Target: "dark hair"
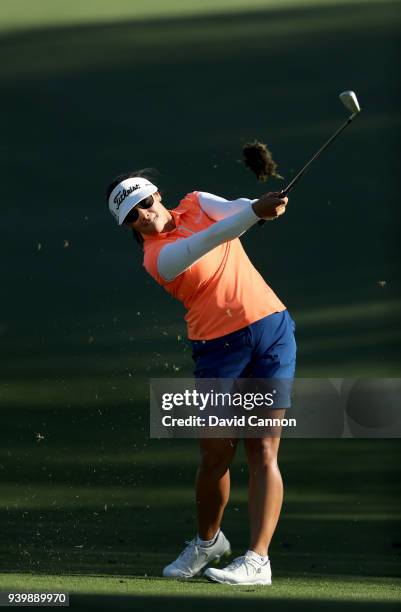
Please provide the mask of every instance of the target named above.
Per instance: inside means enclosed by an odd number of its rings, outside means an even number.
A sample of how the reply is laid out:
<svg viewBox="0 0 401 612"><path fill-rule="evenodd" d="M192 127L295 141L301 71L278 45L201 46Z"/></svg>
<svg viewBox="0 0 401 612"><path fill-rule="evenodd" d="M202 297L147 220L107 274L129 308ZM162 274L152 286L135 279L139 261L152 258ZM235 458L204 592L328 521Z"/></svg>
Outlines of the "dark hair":
<svg viewBox="0 0 401 612"><path fill-rule="evenodd" d="M124 180L134 177L142 177L154 182L154 178L158 173L156 169L150 168L143 168L145 169L134 170L130 172L117 176L109 185L106 190L106 197L107 203L112 192L117 185ZM139 232L132 228L133 236L134 240L141 245L143 244L144 240L142 236Z"/></svg>

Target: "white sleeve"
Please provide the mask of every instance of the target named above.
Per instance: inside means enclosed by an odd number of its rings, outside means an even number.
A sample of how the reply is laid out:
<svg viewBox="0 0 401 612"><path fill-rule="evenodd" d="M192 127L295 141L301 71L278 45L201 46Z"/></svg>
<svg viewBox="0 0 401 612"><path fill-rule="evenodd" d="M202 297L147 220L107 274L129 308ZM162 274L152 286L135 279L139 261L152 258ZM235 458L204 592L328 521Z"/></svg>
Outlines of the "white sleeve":
<svg viewBox="0 0 401 612"><path fill-rule="evenodd" d="M247 198L241 198L229 201L224 198L205 192L198 192L199 203L203 211L212 219L218 221L231 216L242 210L249 208L251 204L257 201L257 199L252 200Z"/></svg>
<svg viewBox="0 0 401 612"><path fill-rule="evenodd" d="M164 280L171 281L177 276L183 272L197 261L204 255L219 245L238 237L260 220L250 205L247 206L235 214L219 221L204 230L198 232L187 238L183 238L169 244L162 248L159 254L157 264L159 273Z"/></svg>

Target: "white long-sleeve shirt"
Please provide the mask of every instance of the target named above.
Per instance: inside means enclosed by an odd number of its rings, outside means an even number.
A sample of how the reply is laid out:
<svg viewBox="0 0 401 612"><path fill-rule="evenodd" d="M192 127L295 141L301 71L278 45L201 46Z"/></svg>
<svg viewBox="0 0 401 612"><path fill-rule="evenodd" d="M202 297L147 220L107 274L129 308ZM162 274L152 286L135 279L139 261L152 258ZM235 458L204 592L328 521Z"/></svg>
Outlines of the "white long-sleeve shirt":
<svg viewBox="0 0 401 612"><path fill-rule="evenodd" d="M198 192L200 206L207 216L217 222L208 228L192 234L186 238L180 239L163 247L159 253L157 265L160 276L167 281L171 281L186 270L203 256L217 246L240 236L257 222L259 218L255 213L251 205L256 199L241 198L229 201L224 198L205 192Z"/></svg>

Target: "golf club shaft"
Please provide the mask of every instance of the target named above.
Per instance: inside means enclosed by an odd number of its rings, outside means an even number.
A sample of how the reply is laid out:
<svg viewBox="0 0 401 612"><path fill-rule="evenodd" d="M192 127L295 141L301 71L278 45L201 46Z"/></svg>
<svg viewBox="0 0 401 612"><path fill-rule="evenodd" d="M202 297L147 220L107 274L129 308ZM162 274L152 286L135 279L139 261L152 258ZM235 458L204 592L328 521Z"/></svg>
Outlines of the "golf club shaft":
<svg viewBox="0 0 401 612"><path fill-rule="evenodd" d="M300 171L292 180L286 188L281 192L283 196L286 196L292 189L298 181L305 173L309 167L321 154L337 137L351 122L355 115L351 115L336 131L329 139L317 152L307 163Z"/></svg>
<svg viewBox="0 0 401 612"><path fill-rule="evenodd" d="M281 191L280 195L283 197L287 196L299 180L306 172L310 166L321 154L337 137L352 121L355 116L355 112L343 123L329 139L316 153L298 173L291 181L286 188ZM262 219L257 223L262 226L266 220Z"/></svg>

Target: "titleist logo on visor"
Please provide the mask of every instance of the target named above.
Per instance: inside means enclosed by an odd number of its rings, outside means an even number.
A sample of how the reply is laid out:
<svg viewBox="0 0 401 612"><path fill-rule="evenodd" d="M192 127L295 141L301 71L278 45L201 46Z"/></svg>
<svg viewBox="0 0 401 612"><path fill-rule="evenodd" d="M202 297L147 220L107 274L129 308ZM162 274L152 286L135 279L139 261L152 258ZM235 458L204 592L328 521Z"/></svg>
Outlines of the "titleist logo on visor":
<svg viewBox="0 0 401 612"><path fill-rule="evenodd" d="M135 184L127 189L123 189L119 191L118 191L113 200L116 206L117 211L121 205L126 198L133 192L143 187L143 185Z"/></svg>

